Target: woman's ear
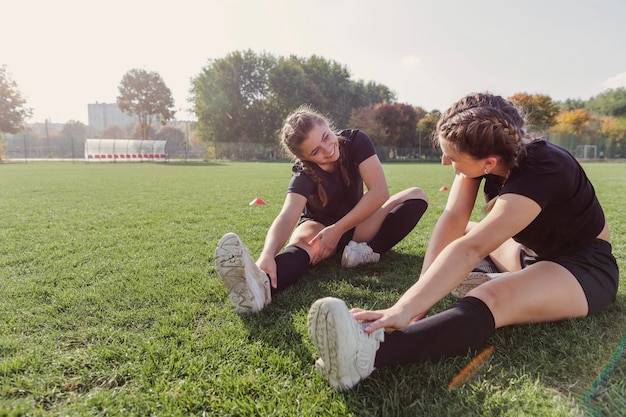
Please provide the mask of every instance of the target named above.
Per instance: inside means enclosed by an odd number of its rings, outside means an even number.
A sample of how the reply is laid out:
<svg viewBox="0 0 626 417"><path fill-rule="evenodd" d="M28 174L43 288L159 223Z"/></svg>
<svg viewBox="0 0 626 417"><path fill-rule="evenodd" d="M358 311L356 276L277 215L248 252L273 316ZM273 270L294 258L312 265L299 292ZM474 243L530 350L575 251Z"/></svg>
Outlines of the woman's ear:
<svg viewBox="0 0 626 417"><path fill-rule="evenodd" d="M490 156L484 159L485 166L484 169L485 170L485 174L489 174L490 173L495 169L498 164L498 158L494 156Z"/></svg>

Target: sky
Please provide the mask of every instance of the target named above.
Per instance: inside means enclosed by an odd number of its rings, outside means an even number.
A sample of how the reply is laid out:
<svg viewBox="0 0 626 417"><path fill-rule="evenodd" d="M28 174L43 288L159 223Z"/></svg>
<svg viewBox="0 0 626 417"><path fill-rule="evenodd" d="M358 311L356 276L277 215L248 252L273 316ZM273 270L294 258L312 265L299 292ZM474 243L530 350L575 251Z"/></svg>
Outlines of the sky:
<svg viewBox="0 0 626 417"><path fill-rule="evenodd" d="M194 119L189 101L191 82L212 60L223 58L232 52L249 50L277 57L295 55L301 57L317 55L345 66L353 79L384 84L396 93L398 102L442 111L466 94L487 91L507 97L519 92L549 95L555 102L570 98L586 100L610 88L626 87L626 1L622 0L316 0L179 0L172 2L145 0L29 0L7 1L0 19L0 65L4 65L34 114L29 123L40 122L65 123L72 120L88 123L87 107L89 103L115 103L121 78L132 68L158 72L172 93L177 111L176 119Z"/></svg>

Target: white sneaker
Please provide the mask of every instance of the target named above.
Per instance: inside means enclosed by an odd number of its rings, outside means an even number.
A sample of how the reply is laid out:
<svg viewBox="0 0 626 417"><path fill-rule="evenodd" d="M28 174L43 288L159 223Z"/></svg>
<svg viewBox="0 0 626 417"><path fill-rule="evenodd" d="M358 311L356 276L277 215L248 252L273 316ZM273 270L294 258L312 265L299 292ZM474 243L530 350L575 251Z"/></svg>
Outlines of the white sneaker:
<svg viewBox="0 0 626 417"><path fill-rule="evenodd" d="M215 264L217 272L228 290L230 302L238 313L257 312L271 302L271 287L269 277L257 266L239 237L233 233L228 233L220 239L215 252Z"/></svg>
<svg viewBox="0 0 626 417"><path fill-rule="evenodd" d="M372 333L368 334L363 331L362 326L350 313L344 301L331 297L318 300L311 306L308 317L308 329L311 339L321 357L315 363L316 367L330 385L339 391L343 391L351 388L373 372L376 352L384 338L384 329L379 329Z"/></svg>
<svg viewBox="0 0 626 417"><path fill-rule="evenodd" d="M345 247L342 255L341 264L344 268L352 268L362 264L373 263L379 262L380 254L374 252L372 248L368 246L368 244L364 242L358 243L354 241L350 241Z"/></svg>
<svg viewBox="0 0 626 417"><path fill-rule="evenodd" d="M504 275L508 273L492 273L474 272L470 272L466 278L453 290L451 292L455 297L460 298L465 297L467 294L469 292L480 285Z"/></svg>

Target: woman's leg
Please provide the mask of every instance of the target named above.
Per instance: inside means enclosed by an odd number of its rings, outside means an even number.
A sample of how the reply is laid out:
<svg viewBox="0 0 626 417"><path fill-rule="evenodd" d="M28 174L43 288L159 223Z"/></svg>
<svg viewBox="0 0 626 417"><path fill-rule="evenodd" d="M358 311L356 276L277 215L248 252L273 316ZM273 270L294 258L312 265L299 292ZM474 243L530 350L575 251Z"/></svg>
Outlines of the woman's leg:
<svg viewBox="0 0 626 417"><path fill-rule="evenodd" d="M497 328L514 324L557 321L568 318L584 317L587 313L587 300L581 286L573 275L560 265L550 262L539 262L521 271L512 273L481 285L470 292L449 309L410 325L405 328L387 335L376 356L375 367L437 359L464 354L470 350L479 348L484 344Z"/></svg>
<svg viewBox="0 0 626 417"><path fill-rule="evenodd" d="M310 263L316 253L317 248L307 243L320 231L324 228L323 224L312 220L308 220L298 225L292 234L288 244L280 253L275 256L277 280L277 288L272 288L272 295L273 295L296 283L305 273Z"/></svg>
<svg viewBox="0 0 626 417"><path fill-rule="evenodd" d="M374 252L379 254L383 254L390 250L413 230L427 209L428 203L422 199L410 199L396 206L385 218L379 230L373 238L368 243Z"/></svg>
<svg viewBox="0 0 626 417"><path fill-rule="evenodd" d="M510 272L522 270L522 266L520 260L520 253L523 246L512 239L508 239L499 247L488 255L490 259L496 267L499 272ZM466 233L478 224L475 222L469 222L466 228Z"/></svg>
<svg viewBox="0 0 626 417"><path fill-rule="evenodd" d="M402 191L391 196L375 214L360 224L356 226L353 239L358 242L370 242L377 234L380 231L384 221L392 211L400 205L408 200L421 200L427 203L427 198L424 192L420 188L414 187ZM408 230L403 237L411 231ZM420 212L419 217L424 213Z"/></svg>
<svg viewBox="0 0 626 417"><path fill-rule="evenodd" d="M511 273L477 287L467 294L482 300L493 312L496 328L514 324L557 321L568 318L585 317L588 313L588 305L586 295L577 279L567 269L553 262L543 261L529 266L522 270Z"/></svg>
<svg viewBox="0 0 626 417"><path fill-rule="evenodd" d="M345 247L342 256L342 267L351 268L364 264L378 262L382 253L383 255L412 231L428 207L426 196L420 188L410 188L394 195L372 216L354 229L353 241L344 243Z"/></svg>

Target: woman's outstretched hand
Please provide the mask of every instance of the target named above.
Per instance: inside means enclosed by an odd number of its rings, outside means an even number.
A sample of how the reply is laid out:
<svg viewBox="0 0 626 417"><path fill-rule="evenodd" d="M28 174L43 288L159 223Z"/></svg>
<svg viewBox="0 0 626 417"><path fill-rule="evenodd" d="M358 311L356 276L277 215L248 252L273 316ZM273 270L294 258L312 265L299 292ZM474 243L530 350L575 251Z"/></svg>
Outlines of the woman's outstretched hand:
<svg viewBox="0 0 626 417"><path fill-rule="evenodd" d="M394 306L388 309L372 311L355 308L350 311L356 320L362 322L367 323L364 328L365 333L370 333L380 328L384 328L386 332L391 332L405 327L412 323L421 319L427 314L427 312L414 317L412 317L404 312L399 308Z"/></svg>

